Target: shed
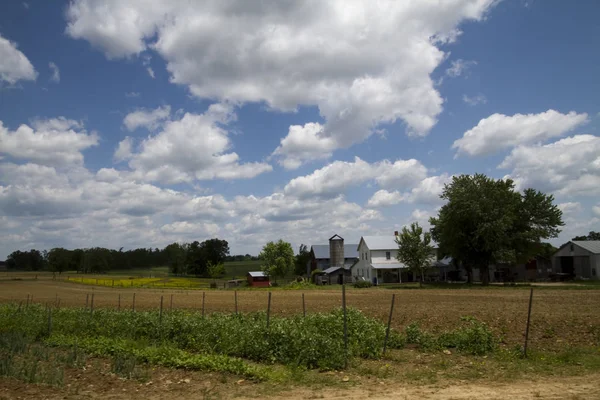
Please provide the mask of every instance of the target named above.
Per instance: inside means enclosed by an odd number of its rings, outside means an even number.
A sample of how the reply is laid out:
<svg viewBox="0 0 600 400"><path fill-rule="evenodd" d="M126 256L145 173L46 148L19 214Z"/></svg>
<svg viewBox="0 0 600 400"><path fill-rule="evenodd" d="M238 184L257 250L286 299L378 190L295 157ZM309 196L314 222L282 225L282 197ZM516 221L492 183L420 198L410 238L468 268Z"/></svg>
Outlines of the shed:
<svg viewBox="0 0 600 400"><path fill-rule="evenodd" d="M595 280L599 279L600 267L600 241L569 241L558 249L552 258L553 269L555 274L567 275L572 278L581 279L590 279Z"/></svg>
<svg viewBox="0 0 600 400"><path fill-rule="evenodd" d="M247 278L249 286L254 287L269 287L270 285L269 277L266 275L261 271L251 271L247 273Z"/></svg>

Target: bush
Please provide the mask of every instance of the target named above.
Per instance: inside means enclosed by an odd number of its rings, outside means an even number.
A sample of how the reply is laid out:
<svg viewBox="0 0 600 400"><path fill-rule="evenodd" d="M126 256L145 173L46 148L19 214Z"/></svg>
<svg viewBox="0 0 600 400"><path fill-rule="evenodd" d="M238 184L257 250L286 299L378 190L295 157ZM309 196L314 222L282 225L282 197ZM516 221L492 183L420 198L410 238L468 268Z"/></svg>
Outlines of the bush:
<svg viewBox="0 0 600 400"><path fill-rule="evenodd" d="M210 284L210 288L212 289L216 289L217 287L217 283L215 282L211 282Z"/></svg>
<svg viewBox="0 0 600 400"><path fill-rule="evenodd" d="M319 269L316 269L311 272L311 281L312 283L316 283L316 276L318 276L324 274L324 272L323 271Z"/></svg>
<svg viewBox="0 0 600 400"><path fill-rule="evenodd" d="M364 281L360 280L358 281L357 281L352 285L356 288L370 288L373 286L371 282L369 281Z"/></svg>

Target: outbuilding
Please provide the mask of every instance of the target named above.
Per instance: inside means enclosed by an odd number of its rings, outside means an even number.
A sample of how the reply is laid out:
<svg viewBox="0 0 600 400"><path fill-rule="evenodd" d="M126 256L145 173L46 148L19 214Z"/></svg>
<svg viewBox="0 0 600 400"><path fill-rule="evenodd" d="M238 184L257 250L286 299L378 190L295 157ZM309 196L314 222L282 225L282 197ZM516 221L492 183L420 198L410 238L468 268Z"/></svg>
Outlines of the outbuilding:
<svg viewBox="0 0 600 400"><path fill-rule="evenodd" d="M552 257L553 269L556 274L566 275L572 278L579 279L585 279L598 280L600 273L600 241L569 241L561 247Z"/></svg>
<svg viewBox="0 0 600 400"><path fill-rule="evenodd" d="M247 278L249 286L254 287L269 287L270 285L269 277L266 275L261 271L251 271L247 273Z"/></svg>

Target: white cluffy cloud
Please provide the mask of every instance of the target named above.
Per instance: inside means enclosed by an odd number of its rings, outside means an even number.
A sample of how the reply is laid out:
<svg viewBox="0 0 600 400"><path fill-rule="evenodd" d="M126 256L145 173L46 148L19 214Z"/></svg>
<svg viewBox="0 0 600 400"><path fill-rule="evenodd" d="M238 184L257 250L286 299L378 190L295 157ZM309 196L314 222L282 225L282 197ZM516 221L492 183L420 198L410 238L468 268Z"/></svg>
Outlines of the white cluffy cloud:
<svg viewBox="0 0 600 400"><path fill-rule="evenodd" d="M143 127L150 130L154 130L160 127L170 116L171 110L170 105L158 107L157 109L153 110L140 109L126 115L123 122L125 126L129 131L133 131L139 128Z"/></svg>
<svg viewBox="0 0 600 400"><path fill-rule="evenodd" d="M504 159L498 168L512 169L510 176L514 179L520 188L533 187L545 191L551 191L564 196L591 195L600 195L600 137L589 135L576 135L545 145L538 145L520 146L516 148Z"/></svg>
<svg viewBox="0 0 600 400"><path fill-rule="evenodd" d="M390 191L383 189L378 191L368 200L367 205L374 208L390 206L398 204L402 202L435 205L442 203L440 196L444 188L444 185L450 183L453 177L447 174L432 176L424 178L409 191L400 192L400 190Z"/></svg>
<svg viewBox="0 0 600 400"><path fill-rule="evenodd" d="M113 157L115 162L119 162L124 161L130 159L132 155L133 140L131 137L127 137L119 143L117 149L116 149Z"/></svg>
<svg viewBox="0 0 600 400"><path fill-rule="evenodd" d="M586 113L579 114L572 111L565 115L552 109L538 114L517 114L510 116L499 114L494 114L482 120L473 128L464 133L463 137L455 141L452 148L457 149L459 154L466 154L472 156L476 156L488 154L522 144L527 144L542 141L563 135L588 121L588 117Z"/></svg>
<svg viewBox="0 0 600 400"><path fill-rule="evenodd" d="M14 158L30 160L40 164L57 166L83 163L82 151L98 144L98 135L94 132L88 133L80 122L60 117L55 119L37 120L30 125L21 124L15 131L11 131L0 122L0 153L6 154Z"/></svg>
<svg viewBox="0 0 600 400"><path fill-rule="evenodd" d="M465 103L471 106L479 105L480 104L486 104L487 102L487 98L482 94L478 94L471 97L465 94L462 98Z"/></svg>
<svg viewBox="0 0 600 400"><path fill-rule="evenodd" d="M135 56L150 50L157 52L166 62L171 82L186 85L196 97L241 103L262 101L272 110L293 111L302 106L317 106L324 121L320 130L316 125L293 126L274 154L286 168L293 168L306 161L326 156L336 149L348 147L367 138L383 123L405 122L408 135L425 136L436 123L444 102L429 76L446 57L437 45L455 40L459 34L458 25L467 20L481 20L496 0L456 0L449 2L417 2L383 1L374 6L370 0L345 1L267 2L230 1L224 2L182 2L163 0L112 1L78 0L71 3L67 11L67 34L74 38L85 39L111 59Z"/></svg>
<svg viewBox="0 0 600 400"><path fill-rule="evenodd" d="M232 144L224 126L236 118L232 105L215 103L203 114L186 113L179 119L170 119L170 106L162 107L152 111L143 110L127 115L124 121L125 126L131 131L141 126L153 131L159 129L158 134L148 137L140 143L138 152L132 153L132 143L127 139L120 143L115 155L115 160L130 159L129 164L136 177L146 180L170 183L189 182L194 180L227 179L242 179L251 178L272 170L271 165L262 162L240 163L238 154L230 151Z"/></svg>
<svg viewBox="0 0 600 400"><path fill-rule="evenodd" d="M13 84L20 80L36 80L37 76L37 73L28 58L18 49L15 43L8 40L0 35L0 83L5 82L9 84Z"/></svg>
<svg viewBox="0 0 600 400"><path fill-rule="evenodd" d="M411 188L427 175L427 170L420 162L414 159L406 160L399 160L392 162L385 160L374 163L369 163L356 156L353 162L336 161L320 169L316 170L311 174L292 179L284 188L284 194L302 198L313 197L332 198L344 193L347 189L361 185L369 181L375 181L380 187L397 188Z"/></svg>
<svg viewBox="0 0 600 400"><path fill-rule="evenodd" d="M60 81L60 71L58 67L54 62L50 62L49 65L49 67L52 71L52 75L50 79L51 81L55 83L59 83Z"/></svg>

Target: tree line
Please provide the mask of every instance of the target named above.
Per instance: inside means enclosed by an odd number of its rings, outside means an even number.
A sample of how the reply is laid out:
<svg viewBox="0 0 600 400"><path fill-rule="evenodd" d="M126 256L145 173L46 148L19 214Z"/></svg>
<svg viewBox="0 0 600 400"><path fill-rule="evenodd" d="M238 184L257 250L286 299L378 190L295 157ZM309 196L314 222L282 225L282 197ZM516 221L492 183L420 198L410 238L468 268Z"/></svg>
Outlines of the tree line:
<svg viewBox="0 0 600 400"><path fill-rule="evenodd" d="M160 266L168 266L172 273L184 275L210 276L209 267L218 265L228 261L245 261L258 260L258 257L249 254L241 255L230 255L228 241L215 238L201 242L195 241L191 243L173 243L162 249L156 248L140 248L129 250L119 250L97 247L71 250L59 247L48 250L13 251L7 258L6 265L9 270L32 271L48 271L60 273L67 271L76 271L80 273L106 273L112 270L147 269Z"/></svg>

